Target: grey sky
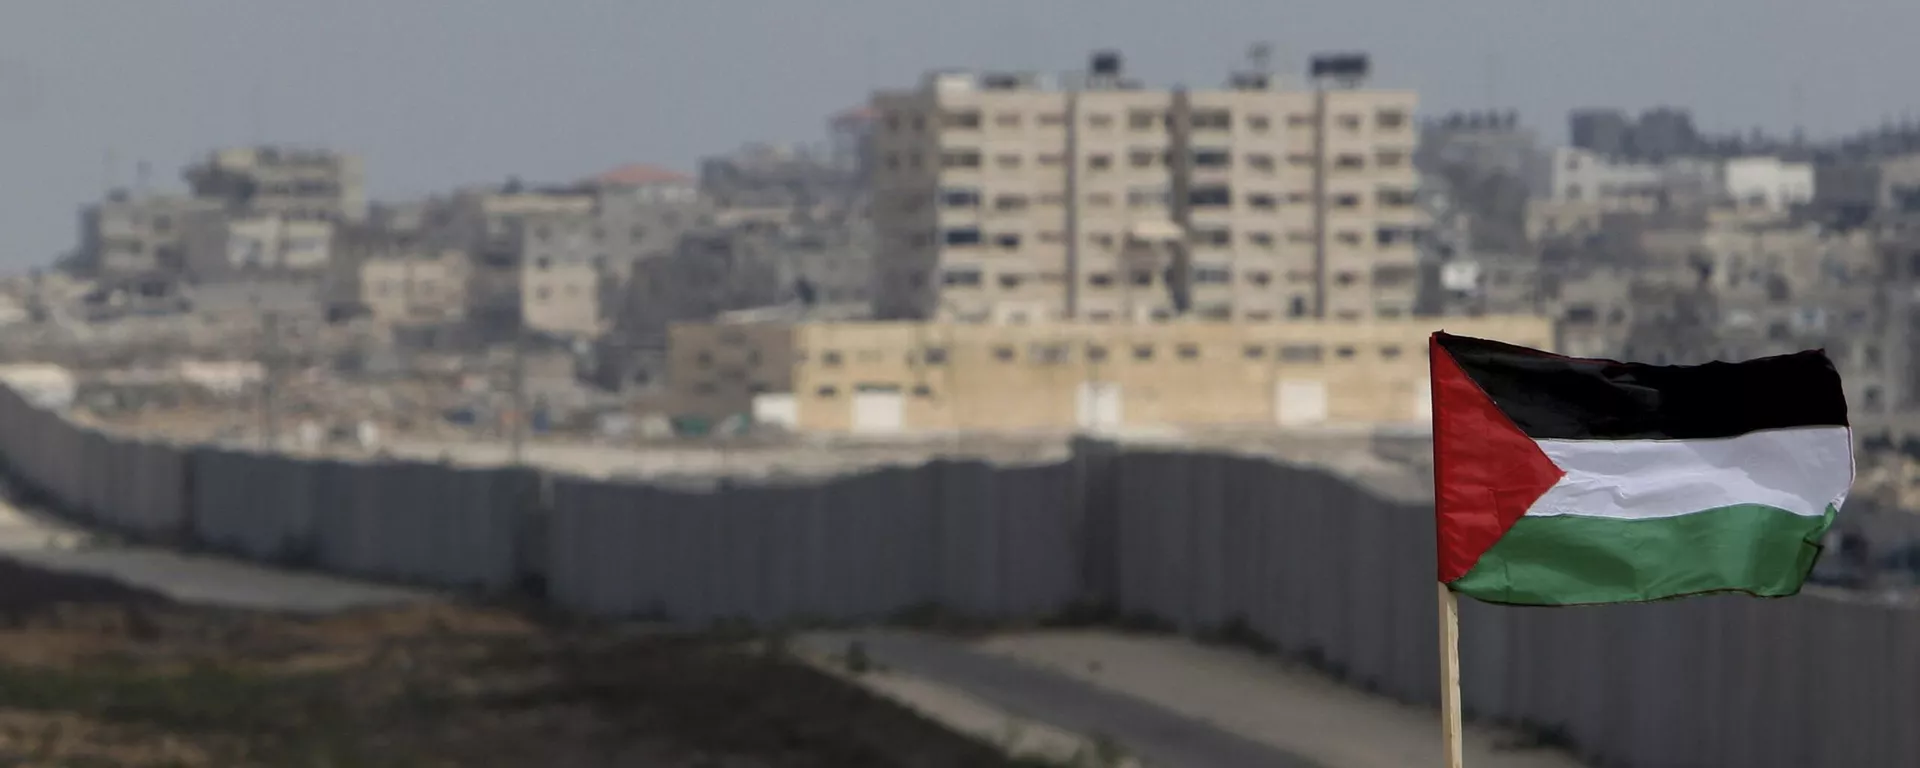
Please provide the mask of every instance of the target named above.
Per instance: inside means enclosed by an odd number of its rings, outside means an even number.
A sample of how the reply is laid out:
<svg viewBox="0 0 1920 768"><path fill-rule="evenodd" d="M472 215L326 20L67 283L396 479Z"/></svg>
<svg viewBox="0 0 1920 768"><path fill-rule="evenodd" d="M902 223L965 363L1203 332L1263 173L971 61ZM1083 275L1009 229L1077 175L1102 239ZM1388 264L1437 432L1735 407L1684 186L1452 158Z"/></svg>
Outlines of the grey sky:
<svg viewBox="0 0 1920 768"><path fill-rule="evenodd" d="M106 181L109 149L120 159L117 181L131 183L136 160L150 161L155 181L176 187L179 167L211 146L262 140L328 144L364 154L374 197L393 198L516 174L535 180L569 179L624 162L643 161L690 169L697 157L752 140L816 139L827 114L862 101L873 86L905 84L929 67L993 65L1062 69L1077 65L1091 47L1113 46L1127 52L1131 71L1155 83L1214 84L1252 41L1270 40L1285 64L1295 67L1312 50L1361 49L1373 52L1381 84L1420 89L1425 111L1487 105L1490 61L1494 97L1558 141L1565 109L1587 104L1691 106L1709 129L1803 124L1817 136L1849 130L1913 108L1920 4L1905 0L1741 0L1621 0L1579 4L1557 0L1359 0L1291 4L1268 0L970 0L939 5L911 0L176 0L0 0L0 267L43 262L75 241L75 205L98 195Z"/></svg>

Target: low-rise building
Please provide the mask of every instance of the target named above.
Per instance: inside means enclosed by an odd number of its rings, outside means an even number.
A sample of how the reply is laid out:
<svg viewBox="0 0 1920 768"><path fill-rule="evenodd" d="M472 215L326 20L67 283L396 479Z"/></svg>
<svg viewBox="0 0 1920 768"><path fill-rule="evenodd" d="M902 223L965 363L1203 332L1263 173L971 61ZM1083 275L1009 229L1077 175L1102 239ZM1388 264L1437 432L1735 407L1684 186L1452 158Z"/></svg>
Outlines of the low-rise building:
<svg viewBox="0 0 1920 768"><path fill-rule="evenodd" d="M323 149L264 146L221 149L186 170L185 176L196 197L220 201L236 214L336 221L356 221L365 217L367 210L362 167L359 157Z"/></svg>
<svg viewBox="0 0 1920 768"><path fill-rule="evenodd" d="M982 325L963 323L789 323L680 325L673 328L669 353L669 387L682 413L717 418L741 414L801 431L862 433L1151 428L1304 427L1419 422L1430 418L1426 348L1434 321L1406 319L1365 322L1227 323ZM1536 317L1451 318L1444 327L1451 332L1549 349L1553 342L1552 322Z"/></svg>
<svg viewBox="0 0 1920 768"><path fill-rule="evenodd" d="M186 260L183 237L193 219L213 214L221 208L218 202L176 195L136 195L117 191L101 202L85 207L81 212L79 265L82 272L92 275L123 277L178 272Z"/></svg>
<svg viewBox="0 0 1920 768"><path fill-rule="evenodd" d="M466 253L453 249L393 254L365 260L360 267L360 297L369 314L376 322L392 325L445 324L458 322L465 318L469 265Z"/></svg>
<svg viewBox="0 0 1920 768"><path fill-rule="evenodd" d="M290 219L275 214L232 218L221 216L195 218L183 235L186 271L193 277L202 280L217 280L240 274L271 272L321 273L330 267L334 226L330 221L308 219Z"/></svg>
<svg viewBox="0 0 1920 768"><path fill-rule="evenodd" d="M542 258L524 265L521 286L521 302L523 321L528 329L553 335L589 339L599 336L608 326L608 320L603 314L604 299L610 290L605 266L592 261L554 260Z"/></svg>

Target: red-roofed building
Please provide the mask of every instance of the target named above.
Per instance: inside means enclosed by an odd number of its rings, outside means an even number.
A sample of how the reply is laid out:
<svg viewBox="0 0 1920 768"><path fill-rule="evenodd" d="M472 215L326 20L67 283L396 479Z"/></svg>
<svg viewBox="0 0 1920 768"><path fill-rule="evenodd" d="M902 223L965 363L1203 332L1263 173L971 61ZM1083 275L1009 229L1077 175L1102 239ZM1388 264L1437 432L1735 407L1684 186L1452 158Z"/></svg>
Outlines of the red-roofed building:
<svg viewBox="0 0 1920 768"><path fill-rule="evenodd" d="M644 164L627 164L583 180L582 185L598 188L628 188L665 185L688 185L695 181L692 176L678 171L658 166Z"/></svg>

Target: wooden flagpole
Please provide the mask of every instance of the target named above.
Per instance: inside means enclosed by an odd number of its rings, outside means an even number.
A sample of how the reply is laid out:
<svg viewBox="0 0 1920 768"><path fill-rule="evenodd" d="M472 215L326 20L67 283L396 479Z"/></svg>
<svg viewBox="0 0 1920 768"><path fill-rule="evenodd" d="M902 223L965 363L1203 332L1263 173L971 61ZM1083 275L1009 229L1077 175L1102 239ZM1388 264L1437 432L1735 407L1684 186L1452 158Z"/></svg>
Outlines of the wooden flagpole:
<svg viewBox="0 0 1920 768"><path fill-rule="evenodd" d="M1444 583L1438 583L1441 689L1441 708L1446 759L1445 768L1464 768L1462 734L1461 694L1459 672L1459 643L1457 597Z"/></svg>

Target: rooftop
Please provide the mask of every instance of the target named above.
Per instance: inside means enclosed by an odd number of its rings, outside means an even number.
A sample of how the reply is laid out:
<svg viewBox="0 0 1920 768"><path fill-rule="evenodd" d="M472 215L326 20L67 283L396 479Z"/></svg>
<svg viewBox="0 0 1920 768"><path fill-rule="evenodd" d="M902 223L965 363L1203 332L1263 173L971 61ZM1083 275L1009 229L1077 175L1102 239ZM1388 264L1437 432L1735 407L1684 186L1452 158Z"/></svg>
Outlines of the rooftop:
<svg viewBox="0 0 1920 768"><path fill-rule="evenodd" d="M692 176L670 169L658 166L643 164L628 164L613 169L584 180L584 184L597 187L635 187L662 184L677 184L690 183L694 181Z"/></svg>

